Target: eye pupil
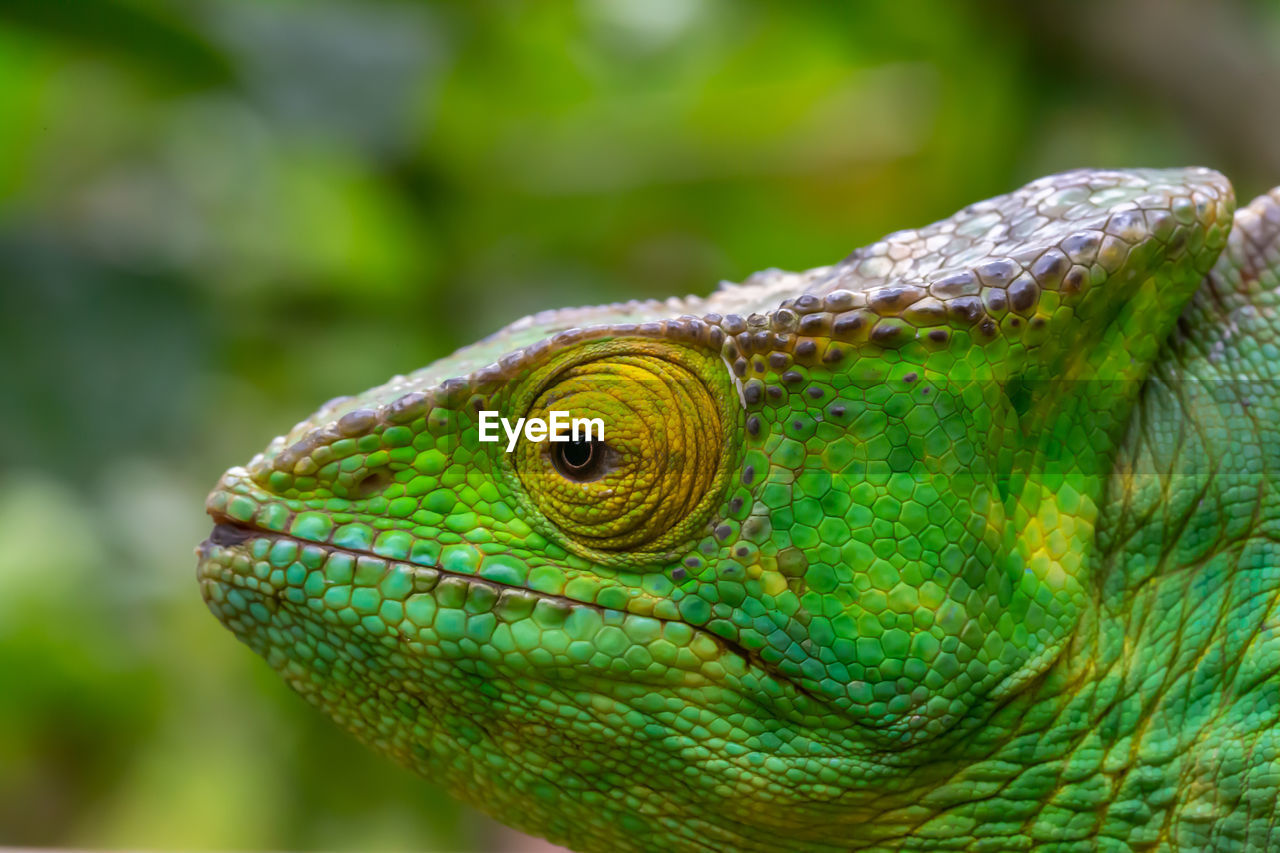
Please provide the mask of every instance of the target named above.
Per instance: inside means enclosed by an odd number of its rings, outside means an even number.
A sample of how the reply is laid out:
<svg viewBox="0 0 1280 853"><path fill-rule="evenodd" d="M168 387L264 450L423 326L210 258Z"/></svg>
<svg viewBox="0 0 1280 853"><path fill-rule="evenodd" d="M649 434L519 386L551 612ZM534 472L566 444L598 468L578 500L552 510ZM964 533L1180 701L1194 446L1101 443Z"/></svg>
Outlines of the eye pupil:
<svg viewBox="0 0 1280 853"><path fill-rule="evenodd" d="M585 482L597 479L604 474L603 468L604 448L601 442L589 440L572 440L553 443L551 452L553 464L562 476L577 482Z"/></svg>
<svg viewBox="0 0 1280 853"><path fill-rule="evenodd" d="M570 441L564 450L563 454L566 465L572 468L581 468L589 464L594 455L594 443L582 441Z"/></svg>

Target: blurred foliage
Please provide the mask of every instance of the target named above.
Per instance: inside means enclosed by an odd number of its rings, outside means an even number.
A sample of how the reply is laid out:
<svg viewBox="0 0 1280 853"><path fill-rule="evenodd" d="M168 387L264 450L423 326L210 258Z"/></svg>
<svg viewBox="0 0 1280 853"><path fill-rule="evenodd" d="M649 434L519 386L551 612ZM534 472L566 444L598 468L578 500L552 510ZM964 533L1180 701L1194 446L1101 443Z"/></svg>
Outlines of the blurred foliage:
<svg viewBox="0 0 1280 853"><path fill-rule="evenodd" d="M921 224L1050 171L1082 165L1213 165L1231 174L1245 195L1279 181L1280 10L1261 2L744 3L727 0L583 0L579 2L0 0L0 570L0 843L179 848L471 849L496 844L493 825L347 739L305 705L205 613L193 581L193 546L207 534L202 498L222 468L245 459L321 402L426 363L532 309L701 291L768 266L802 268L830 262L889 230Z"/></svg>

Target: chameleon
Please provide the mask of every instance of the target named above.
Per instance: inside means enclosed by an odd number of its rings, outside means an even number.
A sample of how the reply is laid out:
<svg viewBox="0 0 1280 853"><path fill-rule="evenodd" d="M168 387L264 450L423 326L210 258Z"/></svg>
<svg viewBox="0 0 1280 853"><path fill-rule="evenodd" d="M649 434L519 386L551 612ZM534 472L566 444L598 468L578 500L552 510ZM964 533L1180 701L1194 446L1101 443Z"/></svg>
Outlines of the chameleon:
<svg viewBox="0 0 1280 853"><path fill-rule="evenodd" d="M893 233L834 264L801 272L765 271L706 295L541 312L370 391L333 400L221 479L206 502L213 533L197 548L199 586L209 610L305 698L357 738L506 824L581 851L1090 850L1277 850L1280 834L1280 187L1237 211L1231 183L1211 169L1078 170L1046 177L922 228ZM602 433L563 440L479 441L480 416L543 418L554 411L602 421Z"/></svg>

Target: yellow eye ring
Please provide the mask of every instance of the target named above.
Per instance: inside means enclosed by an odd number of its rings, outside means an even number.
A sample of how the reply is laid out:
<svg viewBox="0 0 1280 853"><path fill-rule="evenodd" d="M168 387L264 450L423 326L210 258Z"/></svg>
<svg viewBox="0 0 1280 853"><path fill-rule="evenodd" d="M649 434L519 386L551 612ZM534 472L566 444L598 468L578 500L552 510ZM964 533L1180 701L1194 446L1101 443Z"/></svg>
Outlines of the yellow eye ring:
<svg viewBox="0 0 1280 853"><path fill-rule="evenodd" d="M706 354L645 341L607 344L546 376L524 417L550 421L552 412L562 412L562 422L595 422L603 426L603 435L560 442L520 440L514 455L516 473L527 494L543 516L572 542L593 552L648 551L665 547L704 518L726 475L725 435L736 413L728 406L733 397L727 372L719 361Z"/></svg>

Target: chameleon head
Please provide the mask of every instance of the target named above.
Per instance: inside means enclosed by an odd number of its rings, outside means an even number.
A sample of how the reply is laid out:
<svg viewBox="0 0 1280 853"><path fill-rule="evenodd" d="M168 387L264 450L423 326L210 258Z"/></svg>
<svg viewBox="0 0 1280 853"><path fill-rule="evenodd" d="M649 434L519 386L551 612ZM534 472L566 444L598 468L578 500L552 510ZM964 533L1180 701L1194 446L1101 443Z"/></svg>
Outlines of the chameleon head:
<svg viewBox="0 0 1280 853"><path fill-rule="evenodd" d="M212 611L302 694L354 734L507 822L578 847L618 849L643 836L680 849L773 847L779 839L876 838L896 830L877 816L915 802L921 783L981 757L976 727L1055 663L1086 609L1095 509L1136 388L1182 305L1221 248L1231 216L1230 189L1215 172L1069 173L1040 181L923 229L892 235L836 265L798 274L768 272L703 299L625 304L538 314L428 367L358 396L331 402L246 466L228 470L207 503L217 526L199 550L201 588ZM560 443L498 426L559 413L602 425L602 436Z"/></svg>

